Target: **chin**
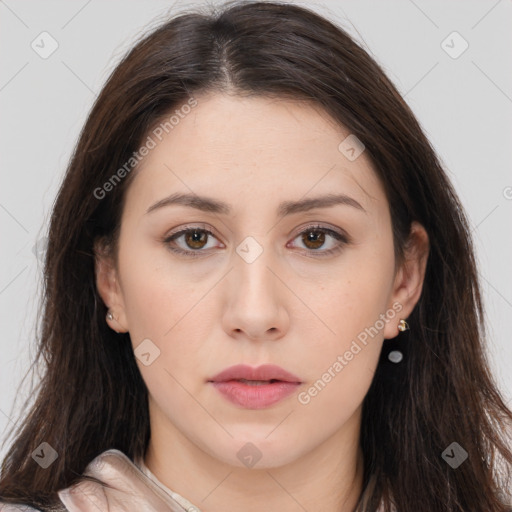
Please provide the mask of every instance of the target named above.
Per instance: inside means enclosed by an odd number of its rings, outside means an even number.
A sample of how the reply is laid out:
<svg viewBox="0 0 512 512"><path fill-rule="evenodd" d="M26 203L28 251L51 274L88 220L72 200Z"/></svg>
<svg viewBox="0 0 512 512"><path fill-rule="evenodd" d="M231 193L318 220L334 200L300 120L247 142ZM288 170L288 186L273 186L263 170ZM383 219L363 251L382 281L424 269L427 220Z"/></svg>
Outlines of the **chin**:
<svg viewBox="0 0 512 512"><path fill-rule="evenodd" d="M273 430L266 428L264 429L254 429L253 436L249 433L245 432L243 436L236 436L225 443L225 445L213 450L216 458L225 462L230 465L242 468L245 467L249 469L267 469L283 466L295 461L300 455L297 444L293 439L293 436L289 436L283 435L284 431L280 435L268 434Z"/></svg>

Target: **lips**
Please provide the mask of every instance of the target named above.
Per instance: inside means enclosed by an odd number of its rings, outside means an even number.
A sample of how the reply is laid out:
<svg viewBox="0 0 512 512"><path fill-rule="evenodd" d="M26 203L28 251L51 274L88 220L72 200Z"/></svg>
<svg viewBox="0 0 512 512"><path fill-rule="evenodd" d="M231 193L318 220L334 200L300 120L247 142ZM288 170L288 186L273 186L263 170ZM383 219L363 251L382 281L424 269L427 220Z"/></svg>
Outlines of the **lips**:
<svg viewBox="0 0 512 512"><path fill-rule="evenodd" d="M255 368L247 365L237 365L227 368L209 380L209 382L217 382L240 381L255 385L275 382L301 383L301 379L293 374L276 365L266 364Z"/></svg>
<svg viewBox="0 0 512 512"><path fill-rule="evenodd" d="M226 369L208 381L224 398L239 407L247 409L263 409L269 407L294 394L302 383L300 378L278 366L268 364L255 368L245 365L236 365Z"/></svg>

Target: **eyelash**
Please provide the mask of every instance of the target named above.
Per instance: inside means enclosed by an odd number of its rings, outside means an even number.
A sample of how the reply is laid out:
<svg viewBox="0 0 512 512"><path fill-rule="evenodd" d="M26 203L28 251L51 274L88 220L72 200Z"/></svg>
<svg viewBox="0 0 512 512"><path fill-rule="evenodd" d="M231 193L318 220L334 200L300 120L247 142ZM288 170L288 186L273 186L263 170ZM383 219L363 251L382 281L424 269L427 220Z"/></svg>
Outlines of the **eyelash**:
<svg viewBox="0 0 512 512"><path fill-rule="evenodd" d="M312 231L319 232L330 235L340 243L336 247L325 251L306 249L307 252L316 253L314 257L327 257L341 251L344 246L350 244L350 238L345 234L316 224L307 226L294 237L293 240L305 233ZM201 249L188 251L170 245L174 240L187 233L196 231L199 232L204 232L216 238L214 233L205 227L199 226L188 226L178 231L167 236L162 240L172 252L188 257L193 258L202 257L202 253L207 252Z"/></svg>

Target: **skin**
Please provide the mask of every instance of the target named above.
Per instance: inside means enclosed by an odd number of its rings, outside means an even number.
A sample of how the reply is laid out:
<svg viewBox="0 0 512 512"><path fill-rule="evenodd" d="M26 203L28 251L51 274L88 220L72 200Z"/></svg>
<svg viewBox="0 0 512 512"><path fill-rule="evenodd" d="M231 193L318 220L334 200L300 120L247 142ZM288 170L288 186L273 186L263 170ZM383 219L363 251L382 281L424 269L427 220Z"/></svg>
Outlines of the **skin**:
<svg viewBox="0 0 512 512"><path fill-rule="evenodd" d="M408 317L420 297L428 251L428 238L422 226L414 223L405 262L396 269L389 206L383 188L365 151L352 162L337 147L350 132L332 121L322 110L304 102L216 93L197 97L198 105L173 128L145 158L127 192L116 259L98 245L96 253L97 288L114 315L109 327L119 332L129 332L134 349L148 337L161 353L148 367L136 360L149 391L151 438L144 462L160 481L205 512L262 511L296 512L305 510L351 511L362 489L363 461L359 443L362 402L372 381L383 341L397 336L399 319ZM237 363L278 365L302 378L298 392L264 410L246 409L228 402L207 380L225 368ZM396 303L402 308L349 362L307 404L299 403L298 393L309 389L365 329L371 326ZM176 204L145 213L151 205L175 192L205 195L232 205L231 215L215 214ZM277 217L277 204L331 193L343 193L358 201L365 211L345 204ZM312 223L349 234L350 242L341 244L329 234L316 245L300 234ZM183 235L172 243L162 241L168 234L190 226L213 231L201 245ZM248 235L254 238L264 251L250 264L235 251ZM251 469L243 464L236 454L249 441L258 448L262 458ZM204 252L197 259L176 254L168 246ZM339 246L341 251L322 257L320 253Z"/></svg>

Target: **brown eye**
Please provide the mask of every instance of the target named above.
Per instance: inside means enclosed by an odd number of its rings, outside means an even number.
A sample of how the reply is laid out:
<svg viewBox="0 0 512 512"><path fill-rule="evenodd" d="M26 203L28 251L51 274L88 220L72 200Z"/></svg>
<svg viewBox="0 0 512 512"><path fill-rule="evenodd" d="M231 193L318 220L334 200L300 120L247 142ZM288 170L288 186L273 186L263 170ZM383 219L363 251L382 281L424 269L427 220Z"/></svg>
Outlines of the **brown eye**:
<svg viewBox="0 0 512 512"><path fill-rule="evenodd" d="M323 246L325 242L325 233L318 230L309 230L302 234L302 239L305 245L309 249L317 249Z"/></svg>
<svg viewBox="0 0 512 512"><path fill-rule="evenodd" d="M163 241L172 252L186 256L195 257L204 256L208 253L210 253L209 249L216 246L210 243L210 239L215 242L216 238L210 230L197 227L195 228L187 228L166 237Z"/></svg>
<svg viewBox="0 0 512 512"><path fill-rule="evenodd" d="M214 241L218 239L210 230L198 227L188 227L168 236L163 241L171 251L184 256L195 257L206 256L212 252L207 249L216 248ZM339 251L346 245L350 243L350 239L348 235L337 231L320 226L309 226L294 238L299 239L305 251L317 257L329 256ZM225 247L221 242L220 249Z"/></svg>
<svg viewBox="0 0 512 512"><path fill-rule="evenodd" d="M297 235L296 239L300 239L300 243L306 251L315 256L322 257L331 255L341 250L346 245L350 243L350 237L342 232L338 232L332 229L326 228L322 226L309 226Z"/></svg>
<svg viewBox="0 0 512 512"><path fill-rule="evenodd" d="M184 240L188 247L195 249L201 249L205 246L207 242L208 236L207 232L200 230L193 230L187 231L184 235Z"/></svg>

